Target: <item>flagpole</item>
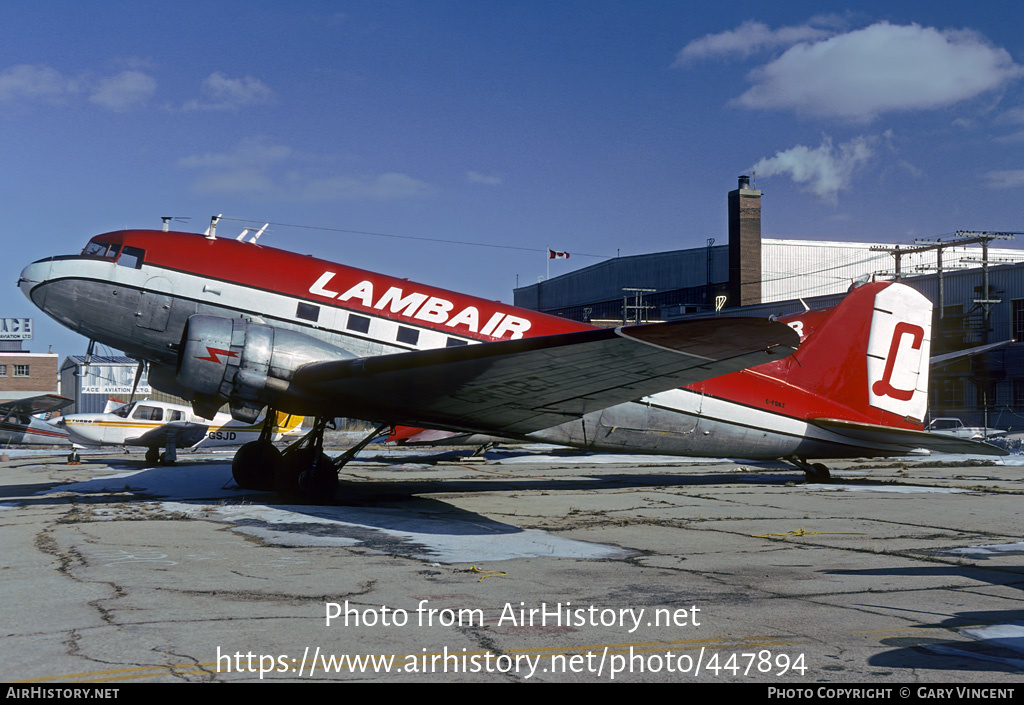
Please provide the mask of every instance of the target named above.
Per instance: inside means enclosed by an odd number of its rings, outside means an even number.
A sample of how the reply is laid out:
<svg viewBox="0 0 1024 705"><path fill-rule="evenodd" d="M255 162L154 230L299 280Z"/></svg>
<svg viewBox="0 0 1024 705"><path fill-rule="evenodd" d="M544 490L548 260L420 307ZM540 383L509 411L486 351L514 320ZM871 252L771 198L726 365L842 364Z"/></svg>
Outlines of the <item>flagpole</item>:
<svg viewBox="0 0 1024 705"><path fill-rule="evenodd" d="M550 248L547 248L546 255L546 275L545 280L550 280L550 268L551 252Z"/></svg>

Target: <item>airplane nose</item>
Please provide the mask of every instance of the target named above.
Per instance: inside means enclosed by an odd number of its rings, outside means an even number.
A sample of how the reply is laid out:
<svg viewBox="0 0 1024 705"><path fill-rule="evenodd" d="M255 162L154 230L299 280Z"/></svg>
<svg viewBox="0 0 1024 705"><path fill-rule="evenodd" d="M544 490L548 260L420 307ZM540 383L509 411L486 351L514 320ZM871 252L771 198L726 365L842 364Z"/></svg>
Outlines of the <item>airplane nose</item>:
<svg viewBox="0 0 1024 705"><path fill-rule="evenodd" d="M47 279L50 275L51 261L47 259L35 262L25 267L21 273L17 283L18 287L22 290L23 294L41 308L43 302L40 293L33 297L33 289L39 284Z"/></svg>

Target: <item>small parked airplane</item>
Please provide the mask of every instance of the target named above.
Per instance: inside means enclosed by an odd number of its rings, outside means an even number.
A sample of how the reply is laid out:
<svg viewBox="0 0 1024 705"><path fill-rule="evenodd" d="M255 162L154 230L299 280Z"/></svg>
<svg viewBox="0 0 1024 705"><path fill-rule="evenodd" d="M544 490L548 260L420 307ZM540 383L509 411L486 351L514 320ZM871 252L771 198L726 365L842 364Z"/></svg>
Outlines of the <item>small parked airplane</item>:
<svg viewBox="0 0 1024 705"><path fill-rule="evenodd" d="M726 316L606 329L243 241L217 238L213 226L204 235L135 229L93 236L80 255L53 256L26 266L17 284L35 305L69 329L149 363L152 387L189 399L195 412L209 419L226 402L236 420L254 424L265 408L317 418L309 434L282 454L270 444L267 421L261 439L244 445L233 458L233 473L238 484L322 499L334 496L338 468L386 428L397 425L568 445L590 450L789 460L814 480L828 480L828 468L813 459L897 455L919 448L974 453L1003 454L989 445L922 432L927 404L932 303L911 287L891 282L865 283L852 289L838 306L769 320ZM322 452L324 429L338 415L379 422L378 430L334 462Z"/></svg>
<svg viewBox="0 0 1024 705"><path fill-rule="evenodd" d="M143 400L126 404L104 413L86 413L63 416L55 423L76 446L94 447L101 446L142 446L147 448L146 461L153 463L173 464L177 457L176 448L198 449L219 446L240 446L259 439L264 427L262 419L252 423L235 421L228 413L217 413L211 421L195 415L188 406L152 400ZM270 442L277 442L287 437L301 434L302 416L278 414L270 430Z"/></svg>
<svg viewBox="0 0 1024 705"><path fill-rule="evenodd" d="M54 394L47 394L0 402L0 446L5 447L12 445L65 445L69 443L67 434L45 421L35 417L36 414L51 413L74 403L72 399Z"/></svg>

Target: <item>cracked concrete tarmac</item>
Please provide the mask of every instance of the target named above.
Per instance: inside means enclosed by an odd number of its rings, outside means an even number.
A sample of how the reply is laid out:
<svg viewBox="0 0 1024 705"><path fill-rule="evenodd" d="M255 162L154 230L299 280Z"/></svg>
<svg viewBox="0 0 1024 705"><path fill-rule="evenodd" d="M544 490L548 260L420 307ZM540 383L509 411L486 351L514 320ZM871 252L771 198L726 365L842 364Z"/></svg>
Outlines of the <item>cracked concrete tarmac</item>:
<svg viewBox="0 0 1024 705"><path fill-rule="evenodd" d="M0 655L4 682L63 683L214 681L665 681L806 683L831 682L1018 682L1024 670L1024 552L1018 516L1024 489L1022 466L906 460L845 462L834 465L835 484L811 485L782 465L495 452L482 461L425 452L415 456L369 456L346 466L338 499L327 507L285 504L272 494L244 493L231 485L228 456L183 456L175 468L147 468L140 455L91 455L78 467L44 457L22 457L0 464L0 515L4 550L0 561ZM335 660L344 656L391 658L389 671ZM349 612L326 624L329 609Z"/></svg>

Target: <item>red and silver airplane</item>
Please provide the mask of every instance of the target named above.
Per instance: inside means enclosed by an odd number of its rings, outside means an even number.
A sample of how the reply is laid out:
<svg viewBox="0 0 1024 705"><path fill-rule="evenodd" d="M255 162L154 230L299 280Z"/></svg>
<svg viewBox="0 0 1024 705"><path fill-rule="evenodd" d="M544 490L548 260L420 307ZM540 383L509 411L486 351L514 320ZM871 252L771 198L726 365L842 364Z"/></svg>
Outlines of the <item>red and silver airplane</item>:
<svg viewBox="0 0 1024 705"><path fill-rule="evenodd" d="M93 237L80 254L45 258L26 267L17 283L36 306L73 331L149 363L151 386L189 399L197 413L208 419L226 402L234 418L251 423L266 409L317 418L310 434L282 454L269 443L269 430L236 453L232 470L238 485L318 498L334 496L338 469L377 434L332 462L322 451L323 431L332 418L342 416L379 422L379 430L398 425L561 444L592 450L793 461L812 480L828 480L828 468L811 460L904 454L917 448L1002 455L992 446L925 433L932 304L917 291L897 283L868 283L853 289L837 307L771 320L722 317L605 329L249 242L218 238L210 230L206 235L148 230L121 230Z"/></svg>

